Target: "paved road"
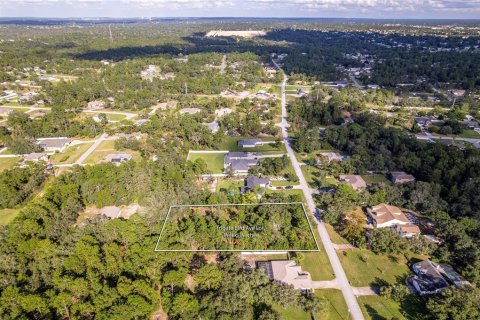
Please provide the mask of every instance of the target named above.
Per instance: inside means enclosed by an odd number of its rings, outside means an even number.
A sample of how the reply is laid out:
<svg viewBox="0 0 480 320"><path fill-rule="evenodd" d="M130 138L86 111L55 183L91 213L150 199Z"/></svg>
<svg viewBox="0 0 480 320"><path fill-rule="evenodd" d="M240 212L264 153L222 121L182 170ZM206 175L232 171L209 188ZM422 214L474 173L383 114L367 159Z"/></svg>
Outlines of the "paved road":
<svg viewBox="0 0 480 320"><path fill-rule="evenodd" d="M350 78L356 88L360 90L364 88L360 85L360 84L355 77L356 76L351 75Z"/></svg>
<svg viewBox="0 0 480 320"><path fill-rule="evenodd" d="M299 163L292 148L291 148L288 136L287 129L289 126L286 117L286 106L285 87L287 78L285 75L281 90L282 120L280 125L284 142L293 167L297 175L309 208L314 215L320 237L336 277L336 282L341 290L353 320L364 320L364 317L360 307L357 301L353 290L349 283L345 273L331 241L326 228L322 221L319 218L319 212L315 205L310 188L304 176ZM274 65L278 66L274 61Z"/></svg>
<svg viewBox="0 0 480 320"><path fill-rule="evenodd" d="M417 139L424 140L430 139L447 140L459 140L469 142L474 144L479 143L480 143L480 138L465 138L459 137L439 136L435 136L430 134L428 135L417 134L416 137Z"/></svg>
<svg viewBox="0 0 480 320"><path fill-rule="evenodd" d="M75 164L81 165L90 154L108 137L108 134L104 133L103 133L83 155L78 158L75 162Z"/></svg>

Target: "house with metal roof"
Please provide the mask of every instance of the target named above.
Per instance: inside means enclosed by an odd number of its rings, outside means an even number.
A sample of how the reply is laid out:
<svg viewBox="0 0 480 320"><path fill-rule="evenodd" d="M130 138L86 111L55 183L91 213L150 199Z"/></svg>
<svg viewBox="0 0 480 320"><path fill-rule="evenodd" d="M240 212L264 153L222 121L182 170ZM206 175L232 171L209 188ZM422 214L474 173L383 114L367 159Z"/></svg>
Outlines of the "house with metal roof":
<svg viewBox="0 0 480 320"><path fill-rule="evenodd" d="M253 148L262 145L262 140L260 139L246 139L244 140L238 140L237 144L239 147L246 148Z"/></svg>

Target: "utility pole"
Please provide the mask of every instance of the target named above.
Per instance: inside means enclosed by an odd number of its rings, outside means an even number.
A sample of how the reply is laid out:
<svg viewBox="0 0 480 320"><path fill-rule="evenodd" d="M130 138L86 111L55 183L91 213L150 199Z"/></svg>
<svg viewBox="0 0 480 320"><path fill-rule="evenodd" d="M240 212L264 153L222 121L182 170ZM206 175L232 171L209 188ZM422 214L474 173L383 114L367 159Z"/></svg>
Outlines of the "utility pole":
<svg viewBox="0 0 480 320"><path fill-rule="evenodd" d="M111 25L109 23L108 27L109 31L110 41L113 42L113 38L111 29Z"/></svg>
<svg viewBox="0 0 480 320"><path fill-rule="evenodd" d="M188 87L186 81L185 84L185 94L188 94Z"/></svg>

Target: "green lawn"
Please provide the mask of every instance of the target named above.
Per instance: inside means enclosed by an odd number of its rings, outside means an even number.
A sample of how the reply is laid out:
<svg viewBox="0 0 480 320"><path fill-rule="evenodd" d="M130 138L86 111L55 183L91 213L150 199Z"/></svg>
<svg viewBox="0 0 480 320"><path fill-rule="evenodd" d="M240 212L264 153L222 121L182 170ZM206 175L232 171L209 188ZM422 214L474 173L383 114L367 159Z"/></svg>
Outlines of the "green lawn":
<svg viewBox="0 0 480 320"><path fill-rule="evenodd" d="M307 312L300 308L296 307L292 307L284 308L277 304L274 304L272 308L280 314L280 319L285 320L311 320L311 318L310 313Z"/></svg>
<svg viewBox="0 0 480 320"><path fill-rule="evenodd" d="M322 175L319 169L313 166L305 165L301 165L301 169L307 182L310 186L314 188L318 187L319 183L322 187L333 186L334 186L338 185L338 181L332 176L322 176Z"/></svg>
<svg viewBox="0 0 480 320"><path fill-rule="evenodd" d="M188 159L191 161L195 161L195 160L200 158L205 160L207 164L207 168L213 173L224 173L224 158L225 154L223 153L190 153Z"/></svg>
<svg viewBox="0 0 480 320"><path fill-rule="evenodd" d="M251 148L243 148L238 146L237 141L247 139L255 139L250 137L231 137L227 136L229 137L225 137L220 147L221 150L237 151L252 152L268 152L275 151L275 153L285 153L286 151L285 147L283 143L277 147L275 143L262 145L262 146ZM276 138L262 138L263 141L270 141L275 142Z"/></svg>
<svg viewBox="0 0 480 320"><path fill-rule="evenodd" d="M125 115L121 114L113 114L107 113L109 114L106 114L108 120L111 121L120 121L125 119L126 117Z"/></svg>
<svg viewBox="0 0 480 320"><path fill-rule="evenodd" d="M237 180L235 180L231 178L226 178L218 181L217 188L217 192L218 192L223 189L228 190L232 188L236 188L234 189L238 192L240 192L240 188L245 185L245 183L243 179Z"/></svg>
<svg viewBox="0 0 480 320"><path fill-rule="evenodd" d="M273 186L280 186L297 185L298 183L299 182L294 182L287 180L271 180L270 183Z"/></svg>
<svg viewBox="0 0 480 320"><path fill-rule="evenodd" d="M106 140L101 142L95 150L85 159L84 163L89 164L95 164L105 159L108 155L113 154L120 152L125 152L131 154L133 158L133 160L137 161L141 159L141 154L137 151L125 149L117 150L115 148L115 140Z"/></svg>
<svg viewBox="0 0 480 320"><path fill-rule="evenodd" d="M362 175L362 177L367 184L373 184L386 183L390 183L390 180L387 179L385 175L379 174L372 174L370 175Z"/></svg>
<svg viewBox="0 0 480 320"><path fill-rule="evenodd" d="M15 209L4 209L0 210L0 226L2 226L6 225L12 221L18 214L19 212L19 210Z"/></svg>
<svg viewBox="0 0 480 320"><path fill-rule="evenodd" d="M480 134L479 134L473 130L469 129L468 130L464 130L461 134L455 135L457 134L449 134L445 135L434 133L432 133L433 136L437 136L440 137L445 136L452 137L471 138L478 139L480 138Z"/></svg>
<svg viewBox="0 0 480 320"><path fill-rule="evenodd" d="M320 251L316 252L304 252L304 259L301 263L302 269L309 272L311 274L312 280L317 281L327 280L331 280L335 278L333 271L330 264L329 260L319 236L318 231L311 215L309 215L310 222L314 234L320 249Z"/></svg>
<svg viewBox="0 0 480 320"><path fill-rule="evenodd" d="M416 296L410 295L401 305L394 301L380 296L362 296L357 298L366 319L378 320L395 318L402 319L413 319L418 320L427 318L427 313L424 302Z"/></svg>
<svg viewBox="0 0 480 320"><path fill-rule="evenodd" d="M16 165L20 159L19 157L14 157L12 158L0 158L0 172L4 171L5 170L10 169Z"/></svg>
<svg viewBox="0 0 480 320"><path fill-rule="evenodd" d="M346 304L341 291L336 289L315 289L315 295L326 300L326 304L324 309L317 315L317 319L322 320L337 320L350 319L348 313L348 308Z"/></svg>
<svg viewBox="0 0 480 320"><path fill-rule="evenodd" d="M350 250L343 250L338 252L342 265L352 286L360 287L367 286L377 283L381 280L386 281L392 284L397 282L400 279L412 273L407 265L407 259L401 255L397 256L387 255L377 255L369 250L361 249L352 249Z"/></svg>
<svg viewBox="0 0 480 320"><path fill-rule="evenodd" d="M301 262L302 270L309 272L311 276L314 281L330 280L334 280L334 274L327 256L323 247L318 237L317 236L317 240L322 250L318 252L303 252L304 260Z"/></svg>
<svg viewBox="0 0 480 320"><path fill-rule="evenodd" d="M56 153L51 156L50 159L53 164L72 164L83 154L87 151L89 147L93 145L93 143L83 143L81 144L75 145L67 148L65 152L63 153Z"/></svg>
<svg viewBox="0 0 480 320"><path fill-rule="evenodd" d="M317 320L345 320L349 319L348 308L345 302L341 291L336 289L315 289L315 295L325 300L325 306L319 313L315 315ZM310 313L304 311L303 309L290 307L285 309L278 305L274 305L274 310L279 312L282 320L312 320Z"/></svg>
<svg viewBox="0 0 480 320"><path fill-rule="evenodd" d="M336 244L348 244L350 243L335 231L332 225L328 224L325 223L325 226L332 242Z"/></svg>

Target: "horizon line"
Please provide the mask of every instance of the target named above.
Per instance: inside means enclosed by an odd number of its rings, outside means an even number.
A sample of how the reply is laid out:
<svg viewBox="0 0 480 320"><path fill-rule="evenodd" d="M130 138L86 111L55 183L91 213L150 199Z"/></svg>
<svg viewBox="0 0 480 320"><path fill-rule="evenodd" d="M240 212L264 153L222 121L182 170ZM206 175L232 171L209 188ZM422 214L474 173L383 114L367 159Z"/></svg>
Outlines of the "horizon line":
<svg viewBox="0 0 480 320"><path fill-rule="evenodd" d="M131 17L115 17L101 16L69 17L58 17L36 16L0 16L0 19L53 19L76 20L81 19L85 20L102 19L116 20L121 19L129 20L138 19L142 20L161 19L238 19L303 19L307 20L328 19L351 20L349 19L364 20L402 20L406 21L411 20L423 20L446 21L456 21L460 20L465 21L480 21L480 18L407 18L399 18L395 17L389 18L365 17L323 17L293 16L285 16L281 17L269 16L261 17L263 16L157 16L147 17L143 16Z"/></svg>

